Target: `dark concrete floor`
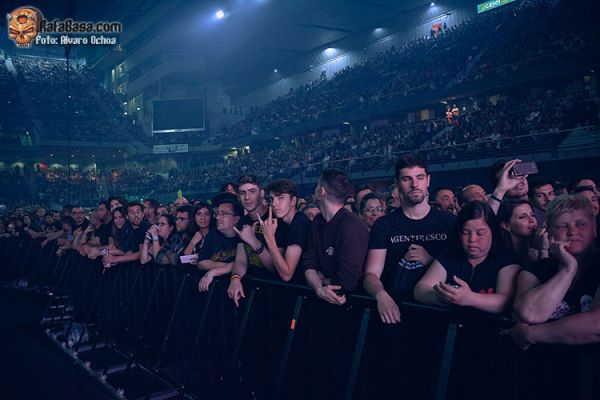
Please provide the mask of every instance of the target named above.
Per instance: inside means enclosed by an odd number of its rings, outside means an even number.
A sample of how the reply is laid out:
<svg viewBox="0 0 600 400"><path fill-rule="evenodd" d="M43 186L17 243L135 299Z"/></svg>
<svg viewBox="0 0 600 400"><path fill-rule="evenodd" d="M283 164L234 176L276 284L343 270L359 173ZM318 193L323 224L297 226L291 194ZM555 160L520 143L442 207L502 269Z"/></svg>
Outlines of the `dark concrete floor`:
<svg viewBox="0 0 600 400"><path fill-rule="evenodd" d="M15 291L11 289L0 289L0 398L4 400L21 399L106 399L111 398L97 382L76 365L47 338L38 324L47 303L47 297L36 293Z"/></svg>

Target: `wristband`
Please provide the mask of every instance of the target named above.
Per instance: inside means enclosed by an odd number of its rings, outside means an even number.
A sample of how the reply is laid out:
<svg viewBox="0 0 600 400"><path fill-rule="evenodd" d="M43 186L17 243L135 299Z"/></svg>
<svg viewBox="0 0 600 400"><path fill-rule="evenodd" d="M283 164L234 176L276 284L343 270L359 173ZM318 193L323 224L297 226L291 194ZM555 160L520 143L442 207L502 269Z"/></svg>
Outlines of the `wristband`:
<svg viewBox="0 0 600 400"><path fill-rule="evenodd" d="M490 198L500 203L502 203L502 199L499 198L493 194L492 195L491 193Z"/></svg>
<svg viewBox="0 0 600 400"><path fill-rule="evenodd" d="M157 237L152 237L152 241L157 241L160 239Z"/></svg>
<svg viewBox="0 0 600 400"><path fill-rule="evenodd" d="M240 279L241 281L241 276L238 274L235 273L231 275L230 280L231 281L233 281L235 279Z"/></svg>

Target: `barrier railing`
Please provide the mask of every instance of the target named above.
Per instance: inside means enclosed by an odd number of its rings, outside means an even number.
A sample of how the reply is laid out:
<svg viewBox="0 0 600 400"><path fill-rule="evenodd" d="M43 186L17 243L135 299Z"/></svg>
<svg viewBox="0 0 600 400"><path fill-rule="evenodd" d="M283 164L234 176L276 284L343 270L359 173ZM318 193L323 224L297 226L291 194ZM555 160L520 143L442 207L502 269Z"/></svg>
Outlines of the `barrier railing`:
<svg viewBox="0 0 600 400"><path fill-rule="evenodd" d="M390 326L380 323L373 298L364 294L350 295L344 307L330 305L315 297L308 286L250 278L243 280L246 297L238 309L226 296L228 279L216 279L207 293L199 293L197 285L202 273L194 269L150 264L126 263L105 270L100 260L89 260L72 251L60 257L55 256L55 246L39 247L39 241L14 238L0 241L1 276L4 281L19 282L26 277L29 290L36 288L49 294L49 302L41 324L50 338L94 377L103 382L114 398L305 399L370 399L387 398L451 399L500 398L505 399L551 398L593 399L599 394L600 358L597 346L566 347L537 345L523 353L509 339L498 334L499 330L512 325L511 318L464 310L455 310L401 302L402 323Z"/></svg>

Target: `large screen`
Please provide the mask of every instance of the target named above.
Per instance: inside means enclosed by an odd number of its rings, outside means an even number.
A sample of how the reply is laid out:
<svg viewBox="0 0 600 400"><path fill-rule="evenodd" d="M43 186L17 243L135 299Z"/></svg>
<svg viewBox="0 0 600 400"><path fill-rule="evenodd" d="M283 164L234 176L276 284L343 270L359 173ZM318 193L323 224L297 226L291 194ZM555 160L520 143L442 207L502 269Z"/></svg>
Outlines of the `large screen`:
<svg viewBox="0 0 600 400"><path fill-rule="evenodd" d="M152 127L153 133L173 133L180 132L205 131L205 104L204 99L178 99L176 100L155 100L153 103L153 110Z"/></svg>

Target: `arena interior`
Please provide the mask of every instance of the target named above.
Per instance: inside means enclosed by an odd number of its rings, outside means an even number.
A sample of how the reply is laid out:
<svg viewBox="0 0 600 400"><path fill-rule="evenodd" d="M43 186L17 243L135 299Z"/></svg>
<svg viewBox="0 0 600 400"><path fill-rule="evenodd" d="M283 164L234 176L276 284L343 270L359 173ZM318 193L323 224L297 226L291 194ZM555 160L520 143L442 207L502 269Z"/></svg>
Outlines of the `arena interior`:
<svg viewBox="0 0 600 400"><path fill-rule="evenodd" d="M232 0L4 1L0 40L0 398L9 399L444 399L600 399L600 81L600 3L595 0Z"/></svg>

